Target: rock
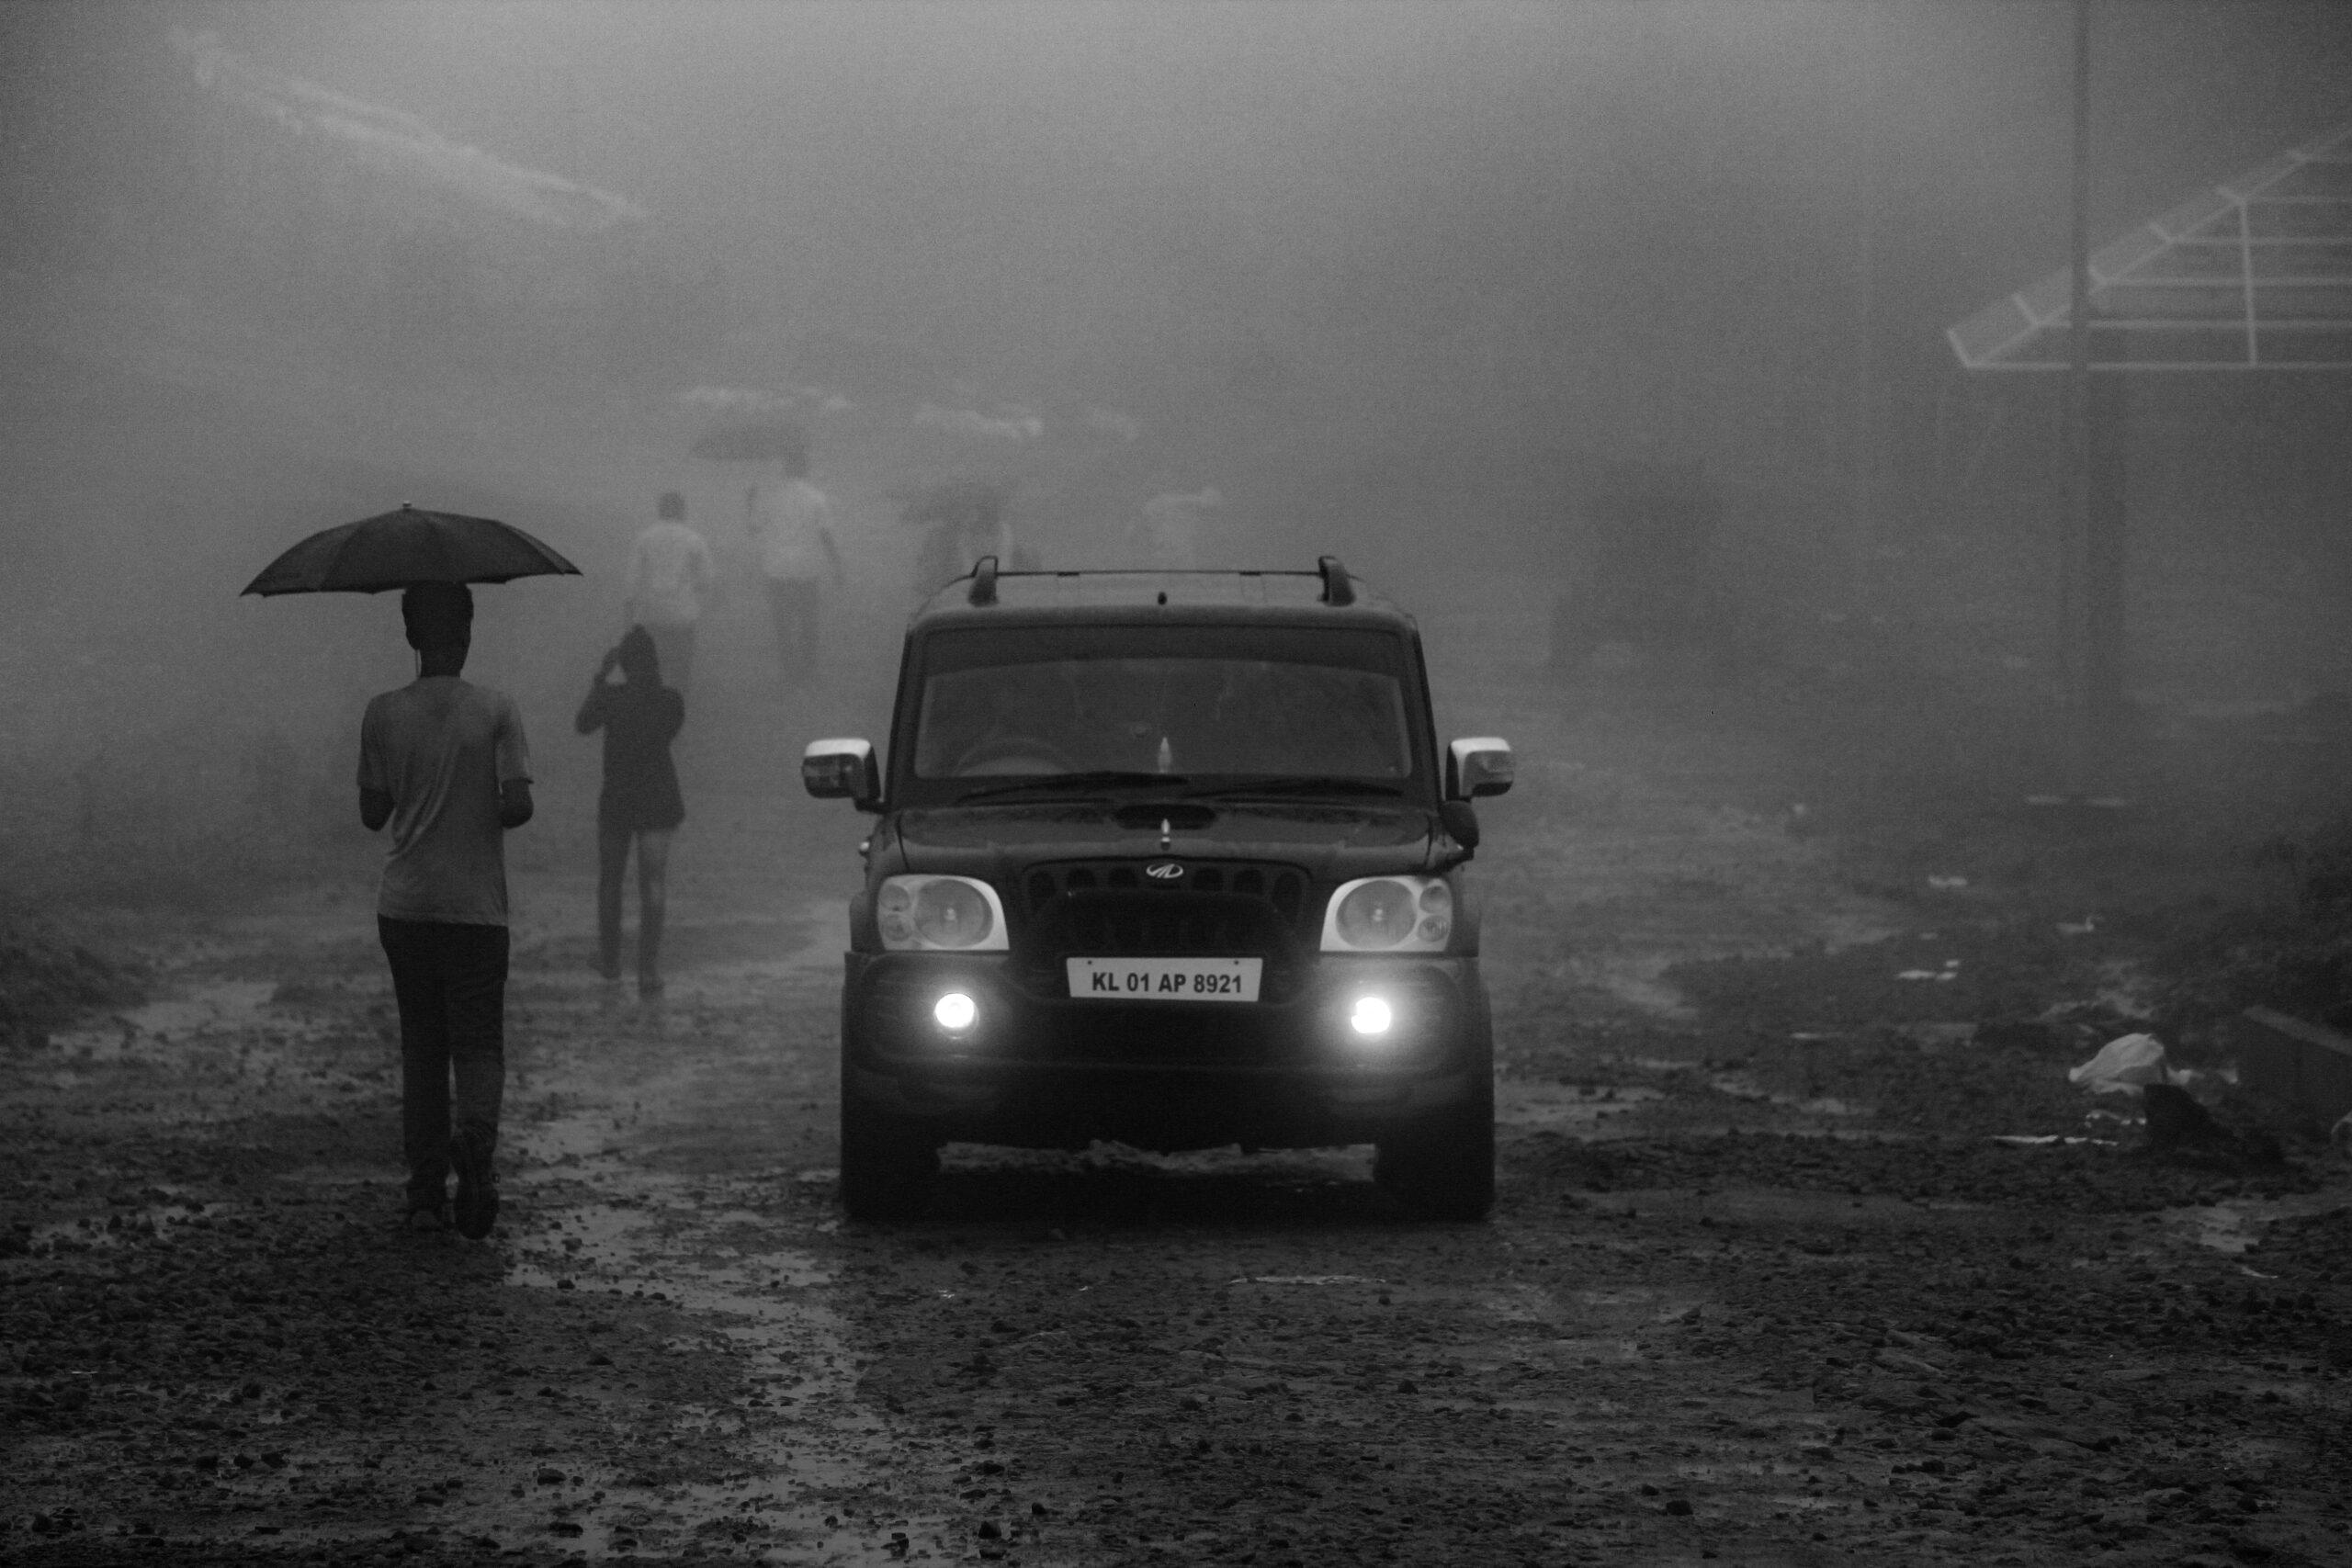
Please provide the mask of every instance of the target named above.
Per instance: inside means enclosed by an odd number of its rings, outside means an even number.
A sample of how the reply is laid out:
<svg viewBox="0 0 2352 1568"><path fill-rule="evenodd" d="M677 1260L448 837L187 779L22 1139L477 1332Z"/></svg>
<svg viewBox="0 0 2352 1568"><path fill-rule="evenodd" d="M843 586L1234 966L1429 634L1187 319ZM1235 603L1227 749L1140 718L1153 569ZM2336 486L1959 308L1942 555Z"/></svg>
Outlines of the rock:
<svg viewBox="0 0 2352 1568"><path fill-rule="evenodd" d="M2154 1150L2166 1152L2179 1149L2232 1147L2236 1140L2186 1090L2175 1085L2151 1082L2142 1089L2148 1131L2148 1146Z"/></svg>

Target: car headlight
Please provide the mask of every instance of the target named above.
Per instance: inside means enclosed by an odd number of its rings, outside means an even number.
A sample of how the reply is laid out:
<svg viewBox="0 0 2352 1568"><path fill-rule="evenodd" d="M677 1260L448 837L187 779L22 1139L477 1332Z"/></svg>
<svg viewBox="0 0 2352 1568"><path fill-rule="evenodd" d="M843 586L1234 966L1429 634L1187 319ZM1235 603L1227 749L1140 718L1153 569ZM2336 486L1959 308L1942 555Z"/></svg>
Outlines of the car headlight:
<svg viewBox="0 0 2352 1568"><path fill-rule="evenodd" d="M1343 885L1333 893L1326 911L1321 943L1323 951L1390 952L1433 952L1445 950L1453 931L1453 897L1450 886L1442 878L1413 876L1360 878Z"/></svg>
<svg viewBox="0 0 2352 1568"><path fill-rule="evenodd" d="M1008 945L1004 914L996 892L986 882L963 876L904 874L887 877L876 893L875 913L883 945L889 950L1005 951Z"/></svg>

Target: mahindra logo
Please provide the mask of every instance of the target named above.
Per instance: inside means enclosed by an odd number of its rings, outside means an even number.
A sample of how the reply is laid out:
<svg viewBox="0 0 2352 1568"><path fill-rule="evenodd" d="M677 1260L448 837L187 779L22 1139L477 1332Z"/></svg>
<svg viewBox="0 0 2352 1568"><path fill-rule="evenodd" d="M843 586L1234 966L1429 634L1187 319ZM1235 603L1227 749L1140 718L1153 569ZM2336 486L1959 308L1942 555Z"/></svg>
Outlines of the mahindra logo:
<svg viewBox="0 0 2352 1568"><path fill-rule="evenodd" d="M1182 878L1185 867L1180 863L1170 861L1149 863L1144 869L1144 874L1157 881L1167 882Z"/></svg>

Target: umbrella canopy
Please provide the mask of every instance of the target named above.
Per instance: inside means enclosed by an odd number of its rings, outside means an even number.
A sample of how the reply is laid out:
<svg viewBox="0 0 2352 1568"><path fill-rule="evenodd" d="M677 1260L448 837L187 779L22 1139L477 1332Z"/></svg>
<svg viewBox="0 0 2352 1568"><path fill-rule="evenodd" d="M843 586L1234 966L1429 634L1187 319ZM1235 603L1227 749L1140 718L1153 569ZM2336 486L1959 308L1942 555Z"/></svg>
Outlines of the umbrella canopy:
<svg viewBox="0 0 2352 1568"><path fill-rule="evenodd" d="M497 583L530 575L580 575L577 568L544 543L519 529L492 519L419 510L404 503L401 509L311 535L278 556L243 591L244 594L267 595L317 592L379 592L427 581Z"/></svg>
<svg viewBox="0 0 2352 1568"><path fill-rule="evenodd" d="M720 461L776 461L790 458L806 459L808 443L806 432L799 425L787 422L768 421L721 427L698 438L689 449L692 457Z"/></svg>

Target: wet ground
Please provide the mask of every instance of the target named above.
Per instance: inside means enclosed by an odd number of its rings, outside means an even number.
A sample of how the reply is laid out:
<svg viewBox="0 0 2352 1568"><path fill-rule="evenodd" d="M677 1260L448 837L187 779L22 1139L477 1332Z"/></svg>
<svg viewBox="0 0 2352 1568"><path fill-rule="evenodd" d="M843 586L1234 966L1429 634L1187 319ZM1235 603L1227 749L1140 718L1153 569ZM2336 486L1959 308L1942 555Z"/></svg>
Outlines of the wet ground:
<svg viewBox="0 0 2352 1568"><path fill-rule="evenodd" d="M1651 688L1602 672L1565 695L1523 679L1464 688L1448 728L1510 734L1523 755L1521 788L1489 808L1483 873L1500 1055L1501 1199L1477 1227L1409 1222L1369 1183L1369 1152L1053 1156L956 1149L931 1214L906 1225L845 1224L833 1199L833 1006L855 818L775 795L791 737L737 758L700 754L705 821L810 853L681 854L670 988L654 1005L589 973L583 844L548 838L521 864L502 1224L487 1244L400 1230L394 1020L364 881L252 897L232 914L115 916L108 937L149 964L146 1005L90 1014L0 1058L0 1400L6 1413L0 1558L26 1562L741 1561L813 1562L2330 1562L2352 1554L2343 1463L2352 1435L2352 1174L2312 1145L2153 1155L2132 1096L2086 1097L2064 1072L2147 1007L2150 936L2129 919L2136 850L2085 852L2075 829L1996 824L1898 852L1812 798L1818 756L1762 736L1753 694ZM2245 1125L2222 1055L2188 1043L2198 1091Z"/></svg>

